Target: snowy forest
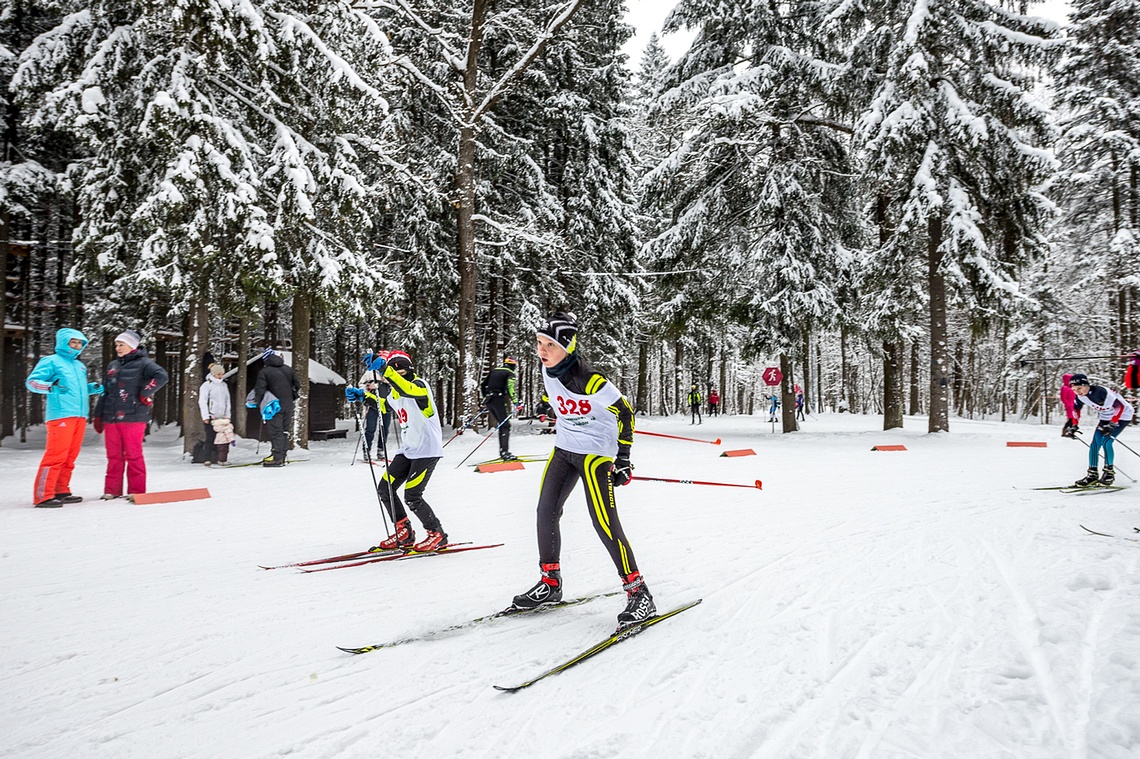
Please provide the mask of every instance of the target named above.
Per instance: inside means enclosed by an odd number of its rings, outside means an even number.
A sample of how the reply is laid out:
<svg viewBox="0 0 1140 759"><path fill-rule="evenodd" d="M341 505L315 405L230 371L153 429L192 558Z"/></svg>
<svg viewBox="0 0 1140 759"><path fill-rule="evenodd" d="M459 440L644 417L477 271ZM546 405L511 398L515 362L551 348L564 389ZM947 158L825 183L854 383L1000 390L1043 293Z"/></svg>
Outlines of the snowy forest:
<svg viewBox="0 0 1140 759"><path fill-rule="evenodd" d="M633 33L621 0L4 0L0 1L3 155L0 159L0 265L3 269L0 439L42 420L40 401L23 389L23 379L63 326L83 330L92 341L83 359L101 372L116 332L135 328L173 379L155 416L160 425L194 417L206 351L233 368L269 347L288 349L304 388L310 356L354 382L369 348L407 350L453 425L476 408L479 378L506 353L518 356L524 402L539 400L533 324L557 308L578 315L583 354L618 383L641 414L676 414L690 385L720 390L727 413L766 412L763 367L782 368L783 430L795 429L793 387L802 385L810 408L882 415L884 428L902 427L905 414L926 414L930 432L950 430L952 417L1048 418L1062 371L1077 368L1115 387L1126 355L1139 347L1140 0L1075 0L1067 24L1039 18L1027 0L816 0L809 2L678 0L664 29L694 34L688 50L672 61L656 37L633 62L621 50ZM203 430L185 426L187 451Z"/></svg>

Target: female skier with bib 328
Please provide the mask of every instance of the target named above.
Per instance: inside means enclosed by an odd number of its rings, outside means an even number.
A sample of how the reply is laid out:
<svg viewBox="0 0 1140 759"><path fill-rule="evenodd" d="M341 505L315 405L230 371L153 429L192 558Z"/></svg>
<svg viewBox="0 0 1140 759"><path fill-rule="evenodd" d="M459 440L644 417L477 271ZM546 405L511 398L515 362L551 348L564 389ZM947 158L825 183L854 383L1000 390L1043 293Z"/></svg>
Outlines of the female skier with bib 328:
<svg viewBox="0 0 1140 759"><path fill-rule="evenodd" d="M562 581L559 564L561 543L559 524L565 502L579 480L584 482L588 510L595 529L614 562L627 594L627 607L617 616L620 626L641 621L656 614L655 603L641 575L619 519L614 498L614 487L629 484L633 474L629 456L634 426L633 409L621 392L577 354L577 325L573 314L558 312L537 329L537 352L543 366L542 378L556 417L556 442L543 474L537 511L537 527L541 578L532 589L513 598L515 608L530 609L562 600Z"/></svg>

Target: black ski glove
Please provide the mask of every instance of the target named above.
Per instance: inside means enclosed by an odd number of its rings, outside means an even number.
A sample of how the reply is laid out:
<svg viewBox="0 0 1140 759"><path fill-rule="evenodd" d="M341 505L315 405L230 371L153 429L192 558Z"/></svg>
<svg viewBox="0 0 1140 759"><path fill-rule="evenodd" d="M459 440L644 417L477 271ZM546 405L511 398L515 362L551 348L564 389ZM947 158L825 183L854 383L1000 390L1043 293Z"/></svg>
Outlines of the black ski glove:
<svg viewBox="0 0 1140 759"><path fill-rule="evenodd" d="M615 460L611 472L612 480L614 487L619 487L627 484L631 481L633 467L630 461L628 454L619 454Z"/></svg>
<svg viewBox="0 0 1140 759"><path fill-rule="evenodd" d="M1110 420L1100 421L1098 425L1097 430L1106 436L1111 435L1115 429L1116 425Z"/></svg>

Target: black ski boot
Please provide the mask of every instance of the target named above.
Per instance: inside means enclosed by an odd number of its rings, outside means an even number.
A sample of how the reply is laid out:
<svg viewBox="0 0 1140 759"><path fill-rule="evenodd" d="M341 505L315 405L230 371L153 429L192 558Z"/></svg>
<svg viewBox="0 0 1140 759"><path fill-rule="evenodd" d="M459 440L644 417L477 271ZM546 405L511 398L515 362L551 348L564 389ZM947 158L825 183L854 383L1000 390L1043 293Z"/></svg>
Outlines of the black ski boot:
<svg viewBox="0 0 1140 759"><path fill-rule="evenodd" d="M513 600L513 606L517 609L533 609L545 604L553 604L562 600L562 585L559 564L541 564L542 576L537 584L524 594L515 596Z"/></svg>
<svg viewBox="0 0 1140 759"><path fill-rule="evenodd" d="M501 460L505 462L517 460L517 456L516 456L509 451L501 451L500 456Z"/></svg>
<svg viewBox="0 0 1140 759"><path fill-rule="evenodd" d="M619 626L624 626L651 618L656 615L656 606L650 593L639 572L634 572L625 578L623 588L627 593L627 606L618 616Z"/></svg>
<svg viewBox="0 0 1140 759"><path fill-rule="evenodd" d="M1075 482L1073 487L1089 487L1097 483L1099 478L1099 474L1096 467L1089 467L1085 477Z"/></svg>
<svg viewBox="0 0 1140 759"><path fill-rule="evenodd" d="M1099 481L1102 486L1112 486L1115 480L1115 471L1113 465L1106 465Z"/></svg>

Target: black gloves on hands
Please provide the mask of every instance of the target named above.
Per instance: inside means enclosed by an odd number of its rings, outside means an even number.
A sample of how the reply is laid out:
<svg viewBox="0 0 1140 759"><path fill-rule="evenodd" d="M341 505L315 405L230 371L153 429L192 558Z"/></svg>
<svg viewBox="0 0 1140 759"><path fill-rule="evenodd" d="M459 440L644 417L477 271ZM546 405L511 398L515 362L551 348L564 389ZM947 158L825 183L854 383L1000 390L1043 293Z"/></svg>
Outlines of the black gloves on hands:
<svg viewBox="0 0 1140 759"><path fill-rule="evenodd" d="M619 454L616 458L613 465L611 473L613 485L619 487L627 484L631 481L633 467L630 461L628 454Z"/></svg>
<svg viewBox="0 0 1140 759"><path fill-rule="evenodd" d="M1110 420L1100 421L1097 427L1097 430L1106 436L1111 435L1117 426Z"/></svg>

